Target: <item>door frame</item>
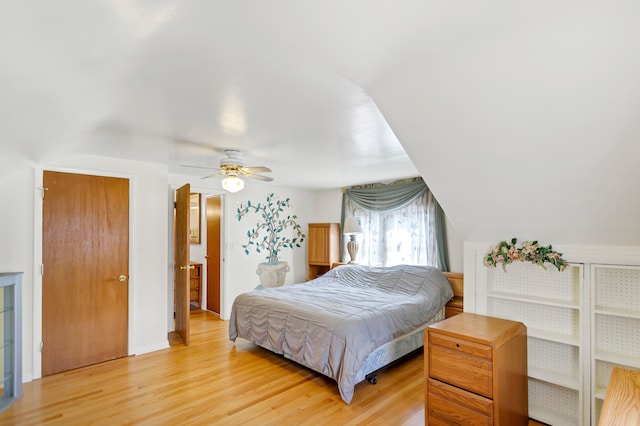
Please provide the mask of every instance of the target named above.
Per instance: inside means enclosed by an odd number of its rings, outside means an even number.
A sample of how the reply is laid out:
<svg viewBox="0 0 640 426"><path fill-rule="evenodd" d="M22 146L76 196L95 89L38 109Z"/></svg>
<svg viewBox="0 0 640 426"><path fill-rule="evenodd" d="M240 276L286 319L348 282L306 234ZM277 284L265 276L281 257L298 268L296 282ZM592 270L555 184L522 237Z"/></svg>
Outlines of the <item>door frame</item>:
<svg viewBox="0 0 640 426"><path fill-rule="evenodd" d="M175 267L174 260L174 251L173 242L174 234L173 207L175 191L185 183L191 183L191 193L200 193L202 198L217 196L221 196L221 209L222 215L221 219L220 242L221 263L220 270L220 297L221 299L220 318L225 318L224 297L226 293L225 269L226 265L225 256L226 258L226 238L227 232L225 203L226 195L224 191L209 187L203 187L195 186L190 182L182 183L169 183L169 201L171 214L169 222L169 233L168 262L169 270L173 271ZM175 283L172 274L169 278L168 293L168 332L176 331L173 316L174 292ZM201 245L206 245L206 228L202 226L202 222L206 225L206 215L204 211L201 215ZM203 274L202 278L203 286L202 298L206 297L206 269L204 266L206 259L202 259L203 267ZM200 204L206 207L206 202Z"/></svg>
<svg viewBox="0 0 640 426"><path fill-rule="evenodd" d="M134 355L135 345L132 320L135 316L135 294L133 290L135 286L135 244L134 221L136 208L134 194L136 186L136 177L130 174L62 167L44 167L34 167L34 239L33 304L33 373L32 380L42 378L42 355L41 351L42 335L42 277L41 270L42 266L43 206L43 176L44 170L64 173L111 177L128 179L129 183L129 250L128 321L128 343L127 352L128 356Z"/></svg>

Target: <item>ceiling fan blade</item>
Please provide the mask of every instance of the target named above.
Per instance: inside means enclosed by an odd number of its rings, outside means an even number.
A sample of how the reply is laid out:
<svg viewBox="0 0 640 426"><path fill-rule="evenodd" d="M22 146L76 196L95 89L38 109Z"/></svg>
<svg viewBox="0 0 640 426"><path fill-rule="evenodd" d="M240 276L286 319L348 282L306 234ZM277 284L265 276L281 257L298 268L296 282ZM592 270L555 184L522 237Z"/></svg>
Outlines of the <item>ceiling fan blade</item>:
<svg viewBox="0 0 640 426"><path fill-rule="evenodd" d="M222 171L219 172L214 174L213 174L202 177L200 178L203 179L207 179L224 175L227 174Z"/></svg>
<svg viewBox="0 0 640 426"><path fill-rule="evenodd" d="M274 178L265 176L252 173L246 172L246 170L241 170L240 174L246 177L253 178L264 181L269 182L274 180L272 179Z"/></svg>
<svg viewBox="0 0 640 426"><path fill-rule="evenodd" d="M242 167L246 172L251 173L270 172L272 172L272 170L267 167L263 166L252 166L250 167Z"/></svg>
<svg viewBox="0 0 640 426"><path fill-rule="evenodd" d="M213 167L198 166L192 165L181 165L181 167L194 168L206 169L211 170L220 170L219 168Z"/></svg>

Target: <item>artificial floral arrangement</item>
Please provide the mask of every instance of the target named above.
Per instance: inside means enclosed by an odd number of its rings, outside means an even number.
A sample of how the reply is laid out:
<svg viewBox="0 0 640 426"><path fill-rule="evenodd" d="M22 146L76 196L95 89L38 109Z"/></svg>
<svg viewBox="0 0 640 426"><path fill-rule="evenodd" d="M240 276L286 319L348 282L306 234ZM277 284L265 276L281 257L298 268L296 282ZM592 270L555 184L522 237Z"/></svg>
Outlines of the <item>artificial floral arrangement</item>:
<svg viewBox="0 0 640 426"><path fill-rule="evenodd" d="M504 271L506 271L506 265L515 261L530 262L537 264L546 270L545 263L551 263L561 272L568 266L565 260L561 258L562 254L552 250L552 245L546 246L541 246L537 241L529 242L524 242L520 248L516 248L517 239L513 238L509 241L502 241L493 248L486 256L484 260L484 265L494 267L501 263Z"/></svg>
<svg viewBox="0 0 640 426"><path fill-rule="evenodd" d="M266 259L269 264L273 264L278 262L278 254L281 249L299 247L304 240L305 236L300 226L296 222L297 216L291 215L281 218L281 214L284 214L284 210L291 207L290 200L288 197L283 201L278 198L274 198L274 193L266 195L266 203L259 203L255 205L249 201L245 204L241 203L237 211L237 218L239 222L243 217L249 213L259 214L260 218L255 227L247 231L248 243L242 246L248 256L251 248L258 253L266 252ZM292 228L297 237L289 238L285 237L282 231L290 227ZM259 238L263 234L262 240Z"/></svg>

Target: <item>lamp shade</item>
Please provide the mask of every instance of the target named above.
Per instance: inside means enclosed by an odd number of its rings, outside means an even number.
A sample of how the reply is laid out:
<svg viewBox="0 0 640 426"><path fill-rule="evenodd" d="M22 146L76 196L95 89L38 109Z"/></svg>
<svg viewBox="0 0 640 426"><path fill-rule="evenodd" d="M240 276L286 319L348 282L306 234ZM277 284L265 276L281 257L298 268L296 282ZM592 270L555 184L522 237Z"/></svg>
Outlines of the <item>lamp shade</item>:
<svg viewBox="0 0 640 426"><path fill-rule="evenodd" d="M236 176L228 176L222 180L221 184L223 189L232 193L238 192L243 189L244 185L244 181Z"/></svg>
<svg viewBox="0 0 640 426"><path fill-rule="evenodd" d="M360 219L357 217L346 217L344 221L344 227L343 234L363 234L363 229L360 223Z"/></svg>

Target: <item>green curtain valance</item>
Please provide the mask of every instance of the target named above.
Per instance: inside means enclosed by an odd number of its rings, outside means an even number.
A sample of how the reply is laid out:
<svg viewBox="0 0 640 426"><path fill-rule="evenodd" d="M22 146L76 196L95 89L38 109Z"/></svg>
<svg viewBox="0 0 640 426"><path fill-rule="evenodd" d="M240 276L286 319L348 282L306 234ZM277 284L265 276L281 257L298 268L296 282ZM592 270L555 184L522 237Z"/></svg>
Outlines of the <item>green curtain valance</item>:
<svg viewBox="0 0 640 426"><path fill-rule="evenodd" d="M344 191L354 203L365 209L373 211L389 211L404 207L428 190L426 183L420 178L412 181L406 181L384 185L375 185L364 187L358 187L348 188Z"/></svg>

